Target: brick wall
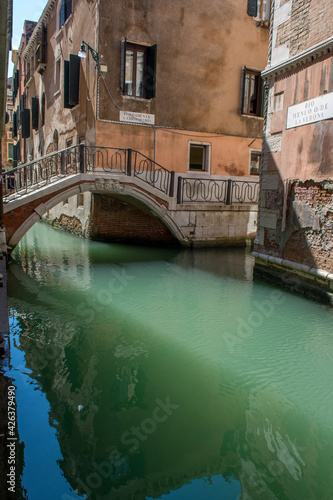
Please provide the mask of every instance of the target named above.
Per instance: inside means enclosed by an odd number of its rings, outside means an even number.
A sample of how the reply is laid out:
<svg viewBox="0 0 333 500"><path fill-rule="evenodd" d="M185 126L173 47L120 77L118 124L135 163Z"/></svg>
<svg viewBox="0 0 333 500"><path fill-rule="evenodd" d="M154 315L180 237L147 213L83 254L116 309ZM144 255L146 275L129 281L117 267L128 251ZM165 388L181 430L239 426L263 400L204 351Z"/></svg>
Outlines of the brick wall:
<svg viewBox="0 0 333 500"><path fill-rule="evenodd" d="M256 251L320 269L333 272L333 181L325 181L317 182L310 180L304 182L294 181L291 187L288 199L287 221L285 231L281 229L282 217L282 210L278 211L277 229L264 228L262 244L255 244Z"/></svg>
<svg viewBox="0 0 333 500"><path fill-rule="evenodd" d="M277 27L277 34L276 47L288 42L289 44L289 56L292 57L326 39L333 35L333 27L332 23L333 15L333 2L321 0L292 0L291 18ZM281 2L280 6L284 5Z"/></svg>
<svg viewBox="0 0 333 500"><path fill-rule="evenodd" d="M91 220L89 228L89 235L91 239L95 240L122 243L129 243L149 245L162 245L176 246L178 242L169 230L158 218L153 216L145 207L138 207L121 200L103 195L98 194L94 194L93 197L91 213Z"/></svg>
<svg viewBox="0 0 333 500"><path fill-rule="evenodd" d="M303 182L296 182L292 188L290 200L291 207L290 222L291 224L300 226L297 231L293 232L286 244L284 251L284 258L292 261L296 261L308 265L315 265L315 267L329 271L333 271L333 182L329 181L318 183L311 181Z"/></svg>

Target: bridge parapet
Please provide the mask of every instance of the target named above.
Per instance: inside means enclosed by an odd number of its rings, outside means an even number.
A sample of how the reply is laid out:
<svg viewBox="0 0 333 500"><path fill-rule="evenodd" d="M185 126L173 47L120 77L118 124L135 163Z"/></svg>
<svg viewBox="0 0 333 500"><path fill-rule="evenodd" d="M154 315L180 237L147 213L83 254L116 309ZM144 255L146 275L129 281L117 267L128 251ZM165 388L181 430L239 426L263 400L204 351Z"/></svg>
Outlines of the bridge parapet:
<svg viewBox="0 0 333 500"><path fill-rule="evenodd" d="M10 202L25 195L70 176L86 173L96 174L97 172L108 173L132 178L134 183L142 183L151 189L156 190L171 199L174 198L178 204L189 203L216 203L228 205L240 203L258 203L259 195L259 182L250 178L245 178L214 176L203 173L200 177L189 174L176 174L137 151L130 149L77 145L45 156L24 165L19 166L5 173L2 178L4 202Z"/></svg>

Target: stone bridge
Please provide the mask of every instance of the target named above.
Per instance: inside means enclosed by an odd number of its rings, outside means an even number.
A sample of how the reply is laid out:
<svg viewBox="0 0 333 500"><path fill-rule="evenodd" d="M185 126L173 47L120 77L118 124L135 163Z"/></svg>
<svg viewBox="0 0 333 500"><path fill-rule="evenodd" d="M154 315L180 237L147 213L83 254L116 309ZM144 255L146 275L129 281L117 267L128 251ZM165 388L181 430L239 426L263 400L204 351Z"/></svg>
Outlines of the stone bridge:
<svg viewBox="0 0 333 500"><path fill-rule="evenodd" d="M144 227L150 227L152 231L159 232L167 234L182 246L244 245L255 237L256 229L258 190L258 182L250 178L212 176L207 173L180 174L170 171L138 152L128 149L96 147L80 145L57 152L16 168L4 174L2 180L4 207L4 226L9 249L13 249L28 230L45 214L55 206L73 196L89 191L95 196L116 200L124 207L129 206L134 208L122 215L117 207L117 221L123 221L124 232L144 231ZM99 220L105 221L112 216L110 206ZM95 210L101 209L102 204L96 204ZM95 215L92 211L93 219L98 220ZM141 218L137 216L138 212L142 214Z"/></svg>

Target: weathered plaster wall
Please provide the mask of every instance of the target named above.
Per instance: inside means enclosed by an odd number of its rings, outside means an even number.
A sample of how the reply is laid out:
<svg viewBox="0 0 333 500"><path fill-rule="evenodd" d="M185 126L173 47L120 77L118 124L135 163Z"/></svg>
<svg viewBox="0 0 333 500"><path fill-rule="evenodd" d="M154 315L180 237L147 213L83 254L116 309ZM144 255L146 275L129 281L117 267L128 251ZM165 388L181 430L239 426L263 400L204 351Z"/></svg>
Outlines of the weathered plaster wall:
<svg viewBox="0 0 333 500"><path fill-rule="evenodd" d="M261 143L263 118L240 115L241 79L243 65L260 71L266 66L268 47L268 30L257 26L252 18L247 15L246 6L241 0L220 2L210 0L204 3L197 1L189 3L184 0L148 1L135 2L128 0L111 4L105 0L100 3L100 30L99 47L102 63L108 67L108 72L100 79L98 91L99 117L102 121L98 121L96 140L98 144L126 147L132 147L151 157L156 153L156 161L170 169L180 172L187 171L188 141L200 141L210 144L212 149L211 172L222 175L249 175L249 144L253 141L251 148L261 150ZM120 92L121 40L125 39L139 43L157 44L156 97L149 100L122 96ZM110 123L119 121L120 109L134 112L154 114L156 128ZM213 133L228 134L218 136Z"/></svg>
<svg viewBox="0 0 333 500"><path fill-rule="evenodd" d="M57 205L46 213L42 219L58 228L64 229L74 234L84 236L88 236L88 231L90 218L91 204L91 192L87 192L69 198L63 202ZM81 206L81 199L83 203Z"/></svg>
<svg viewBox="0 0 333 500"><path fill-rule="evenodd" d="M333 274L332 214L333 200L333 145L332 140L333 120L318 116L318 122L307 124L306 103L312 115L316 105L311 109L311 101L320 97L329 103L333 92L333 59L330 47L319 51L313 46L327 40L332 35L333 3L314 0L292 0L285 2L276 0L273 29L273 45L271 65L265 72L268 86L268 107L264 143L264 159L261 170L258 233L255 241L256 259L255 271L312 297L333 303ZM300 109L305 111L287 123L288 108L298 104L303 105ZM297 59L288 59L297 56Z"/></svg>
<svg viewBox="0 0 333 500"><path fill-rule="evenodd" d="M74 146L83 138L87 144L95 144L96 139L95 132L96 100L97 74L93 68L91 56L81 62L80 79L80 100L78 105L71 109L64 108L64 60L69 60L70 54L77 54L83 39L92 46L97 46L97 38L96 29L98 18L97 3L86 0L73 0L73 12L60 29L58 20L61 1L54 2L44 20L47 27L47 60L45 72L41 75L37 71L33 71L33 78L25 89L26 95L26 104L30 109L32 97L38 97L40 106L39 129L35 131L31 129L29 138L26 142L27 155L33 153L35 158L52 152L56 149L62 149L66 147L66 141L71 138ZM43 92L45 95L45 126L41 122L41 105ZM34 56L36 45L32 44L25 56L28 60ZM56 75L56 60L60 60L60 72L58 81ZM33 62L31 68L36 67Z"/></svg>
<svg viewBox="0 0 333 500"><path fill-rule="evenodd" d="M102 60L109 68L105 78L116 104L127 110L156 114L156 125L214 132L226 132L247 135L262 135L262 123L256 119L244 117L239 114L240 100L241 68L245 65L250 68L261 70L266 66L268 47L268 29L256 27L254 20L247 15L246 5L240 0L217 2L210 0L203 3L198 0L189 3L184 0L143 0L139 2L128 0L113 3L103 0L100 5L100 27L99 48ZM120 95L121 40L125 39L139 43L157 44L157 75L156 98L147 101ZM119 109L115 107L101 83L99 100L100 104L100 118L114 120L119 120Z"/></svg>

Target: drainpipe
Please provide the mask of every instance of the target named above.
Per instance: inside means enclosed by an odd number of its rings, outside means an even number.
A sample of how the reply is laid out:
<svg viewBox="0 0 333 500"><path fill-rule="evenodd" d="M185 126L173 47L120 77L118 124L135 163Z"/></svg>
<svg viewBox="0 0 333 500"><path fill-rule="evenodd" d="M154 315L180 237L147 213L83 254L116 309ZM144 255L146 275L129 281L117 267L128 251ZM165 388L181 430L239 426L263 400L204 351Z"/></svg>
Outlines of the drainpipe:
<svg viewBox="0 0 333 500"><path fill-rule="evenodd" d="M2 172L2 140L0 137L0 228L2 228L4 224L3 211L3 191Z"/></svg>
<svg viewBox="0 0 333 500"><path fill-rule="evenodd" d="M156 127L154 127L154 163L156 163L156 135L157 131Z"/></svg>

